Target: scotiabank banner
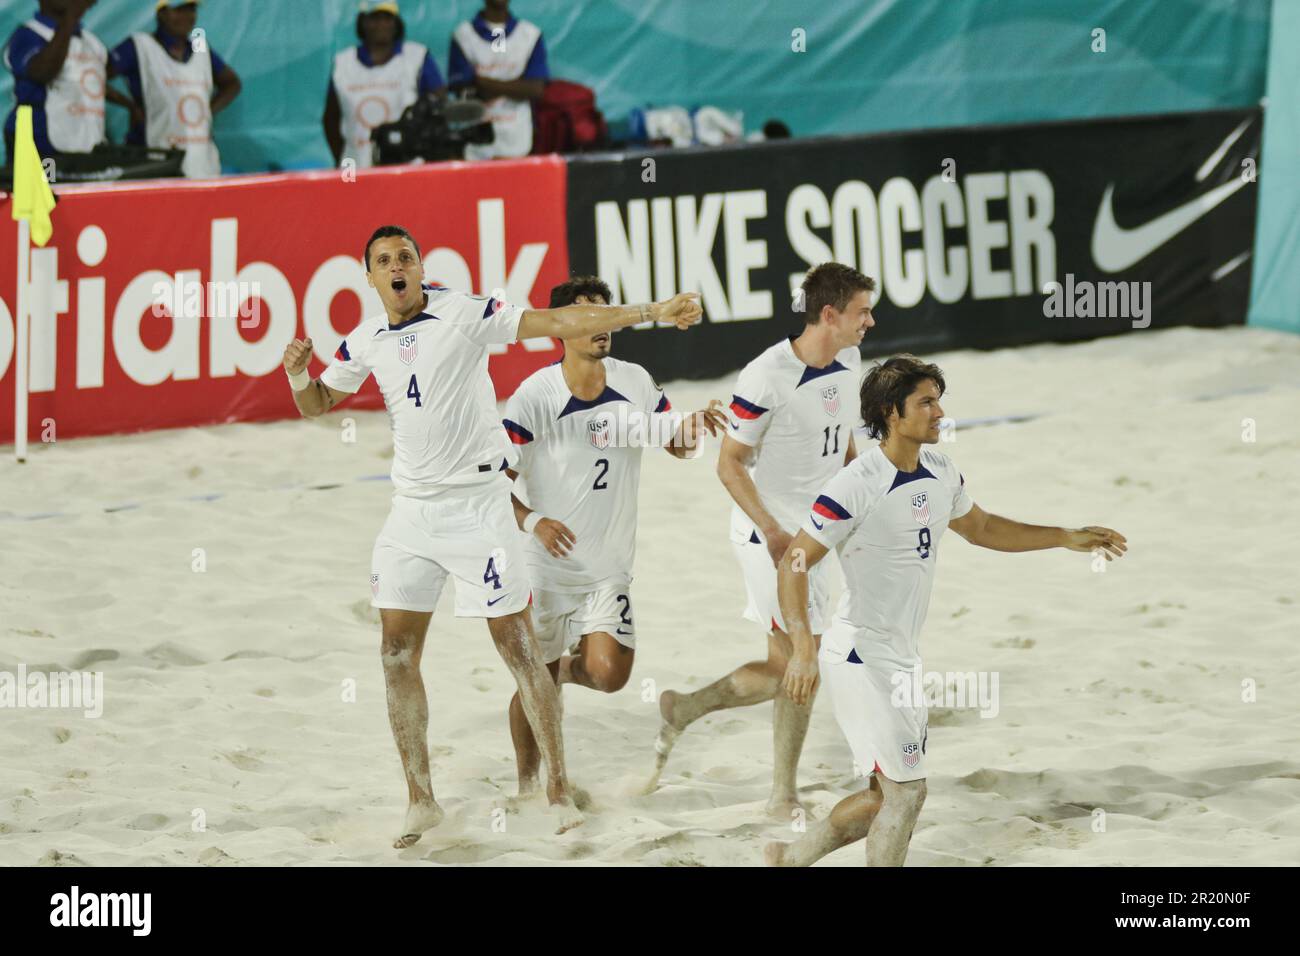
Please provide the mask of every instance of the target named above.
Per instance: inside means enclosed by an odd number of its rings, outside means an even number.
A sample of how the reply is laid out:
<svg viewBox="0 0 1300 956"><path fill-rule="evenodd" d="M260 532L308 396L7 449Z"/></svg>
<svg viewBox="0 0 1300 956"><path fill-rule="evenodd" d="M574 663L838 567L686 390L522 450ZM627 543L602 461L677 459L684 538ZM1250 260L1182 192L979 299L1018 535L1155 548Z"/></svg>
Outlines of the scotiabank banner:
<svg viewBox="0 0 1300 956"><path fill-rule="evenodd" d="M500 289L512 303L545 307L551 287L567 278L564 163L553 156L478 164L454 163L363 171L347 180L337 171L244 178L214 183L176 182L63 189L53 217L54 236L47 248L32 248L32 282L53 290L52 301L32 312L28 436L33 441L145 429L279 418L297 414L281 365L284 347L293 337L311 336L316 355L309 372L318 376L344 336L365 316L383 312L377 294L368 286L362 259L366 240L377 226L393 222L409 229L422 247L426 276L456 289L484 293ZM0 209L0 440L13 441L16 233L7 197ZM500 396L506 397L528 373L560 356L558 343L542 338L495 349L488 365ZM381 408L384 404L371 378L349 407Z"/></svg>
<svg viewBox="0 0 1300 956"><path fill-rule="evenodd" d="M1262 115L1253 109L990 128L966 128L575 159L569 165L569 257L573 271L597 273L609 283L617 302L663 299L679 291L701 291L705 322L687 334L649 326L616 335L614 354L646 365L660 380L713 377L732 372L782 336L798 333L804 321L793 294L808 267L832 259L855 266L876 280L881 291L865 353L999 347L1035 341L1071 340L1173 325L1219 325L1244 322L1248 303Z"/></svg>

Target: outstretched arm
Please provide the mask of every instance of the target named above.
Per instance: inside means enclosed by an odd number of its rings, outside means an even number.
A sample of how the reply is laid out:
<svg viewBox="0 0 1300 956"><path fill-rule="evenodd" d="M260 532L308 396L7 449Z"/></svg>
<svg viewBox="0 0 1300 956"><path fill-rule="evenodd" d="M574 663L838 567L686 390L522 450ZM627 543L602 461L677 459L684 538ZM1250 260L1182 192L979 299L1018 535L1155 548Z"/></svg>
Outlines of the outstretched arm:
<svg viewBox="0 0 1300 956"><path fill-rule="evenodd" d="M778 602L794 649L783 678L783 685L795 704L803 704L812 697L818 682L817 648L811 631L807 608L809 597L808 572L828 553L828 549L801 529L785 553L778 567Z"/></svg>
<svg viewBox="0 0 1300 956"><path fill-rule="evenodd" d="M681 293L664 302L625 306L609 306L594 304L576 304L554 309L529 309L524 312L519 324L518 338L550 337L563 339L578 338L613 331L645 321L671 322L683 330L701 321L702 313L698 293Z"/></svg>
<svg viewBox="0 0 1300 956"><path fill-rule="evenodd" d="M1087 552L1101 549L1108 561L1123 555L1127 549L1126 540L1119 532L1101 526L1089 526L1079 529L1029 525L986 512L976 504L967 514L949 523L951 528L972 544L1002 552L1020 552L1058 548Z"/></svg>

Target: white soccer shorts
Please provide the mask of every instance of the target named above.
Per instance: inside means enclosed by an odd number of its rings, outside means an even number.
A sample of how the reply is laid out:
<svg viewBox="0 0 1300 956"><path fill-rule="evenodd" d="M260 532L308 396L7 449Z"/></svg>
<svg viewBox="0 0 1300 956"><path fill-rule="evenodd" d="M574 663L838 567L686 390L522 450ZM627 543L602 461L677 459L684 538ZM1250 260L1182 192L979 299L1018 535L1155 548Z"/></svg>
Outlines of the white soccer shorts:
<svg viewBox="0 0 1300 956"><path fill-rule="evenodd" d="M773 565L765 543L750 540L743 543L733 541L732 546L742 570L748 601L743 617L770 631L775 626L788 633L779 605L777 590L777 568ZM829 621L830 588L826 560L822 560L809 571L809 602L808 609L811 632L815 635L822 634Z"/></svg>
<svg viewBox="0 0 1300 956"><path fill-rule="evenodd" d="M489 481L446 490L435 499L424 500L401 496L393 497L392 509L374 545L371 576L372 606L417 611L434 611L448 574L456 579L455 616L495 618L518 612L527 606L530 595L530 581L522 544L510 500L512 482L500 472Z"/></svg>
<svg viewBox="0 0 1300 956"><path fill-rule="evenodd" d="M574 594L549 591L534 591L532 616L536 636L542 648L545 662L549 664L559 659L565 651L575 645L583 635L598 632L609 633L621 645L634 650L636 644L628 581L620 581L602 585L591 592Z"/></svg>
<svg viewBox="0 0 1300 956"><path fill-rule="evenodd" d="M860 663L855 650L845 659L837 659L824 648L819 658L821 680L830 694L837 723L849 744L859 776L877 771L896 783L924 779L927 775L927 756L928 710L923 700L919 706L912 706L910 701L897 707L894 697L893 671L875 664ZM841 626L837 620L831 630ZM824 642L833 643L830 636Z"/></svg>

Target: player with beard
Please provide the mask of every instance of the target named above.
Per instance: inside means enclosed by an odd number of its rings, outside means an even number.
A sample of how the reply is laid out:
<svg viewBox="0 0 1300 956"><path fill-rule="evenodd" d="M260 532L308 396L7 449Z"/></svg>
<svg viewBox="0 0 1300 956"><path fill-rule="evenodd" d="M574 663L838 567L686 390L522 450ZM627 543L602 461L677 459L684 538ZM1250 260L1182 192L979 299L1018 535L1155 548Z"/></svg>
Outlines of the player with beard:
<svg viewBox="0 0 1300 956"><path fill-rule="evenodd" d="M611 694L626 685L635 658L636 635L631 594L642 452L647 447L662 447L676 458L696 457L703 428L713 435L728 427L720 400L688 416L675 412L663 390L642 366L610 357L612 332L566 339L563 360L530 374L508 401L504 426L521 459L509 475L523 477L528 505L515 496L514 509L520 528L529 536L525 547L533 589L533 619L545 662L556 680ZM515 695L508 710L516 753L521 797L536 789L540 755L519 695ZM608 286L595 276L576 277L551 290L552 310L572 303L605 305L611 296Z"/></svg>

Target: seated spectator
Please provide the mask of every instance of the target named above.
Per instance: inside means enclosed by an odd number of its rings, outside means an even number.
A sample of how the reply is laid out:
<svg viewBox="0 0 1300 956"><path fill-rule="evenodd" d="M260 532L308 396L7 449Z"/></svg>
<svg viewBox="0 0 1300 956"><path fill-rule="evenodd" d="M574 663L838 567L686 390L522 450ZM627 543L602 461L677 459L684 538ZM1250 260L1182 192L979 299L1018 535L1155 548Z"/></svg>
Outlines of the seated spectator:
<svg viewBox="0 0 1300 956"><path fill-rule="evenodd" d="M61 153L87 153L105 139L105 112L107 51L103 43L82 24L82 17L96 0L40 0L37 14L14 30L4 48L4 64L13 73L15 104L4 124L6 154L12 162L18 105L32 106L34 138L38 152L45 157ZM110 90L108 98L125 102L123 95Z"/></svg>
<svg viewBox="0 0 1300 956"><path fill-rule="evenodd" d="M197 0L155 0L156 29L152 34L137 32L114 48L109 57L109 77L124 76L128 81L132 122L125 142L157 148L185 150L182 170L188 178L209 178L221 175L220 157L212 137L213 117L237 98L243 86L236 73L206 43L191 39L197 19Z"/></svg>
<svg viewBox="0 0 1300 956"><path fill-rule="evenodd" d="M488 144L469 144L465 151L465 159L526 156L532 149L532 101L542 98L549 73L541 30L531 22L514 18L509 12L509 0L484 0L484 7L472 20L462 22L453 33L449 57L449 79L452 86L473 86L487 107L487 118L494 126L495 142Z"/></svg>
<svg viewBox="0 0 1300 956"><path fill-rule="evenodd" d="M397 120L419 95L430 94L441 96L446 89L441 74L424 44L405 39L405 27L396 2L379 2L363 7L356 20L356 32L360 43L336 54L322 119L325 135L337 166L349 158L360 168L372 167L371 133L375 127Z"/></svg>

